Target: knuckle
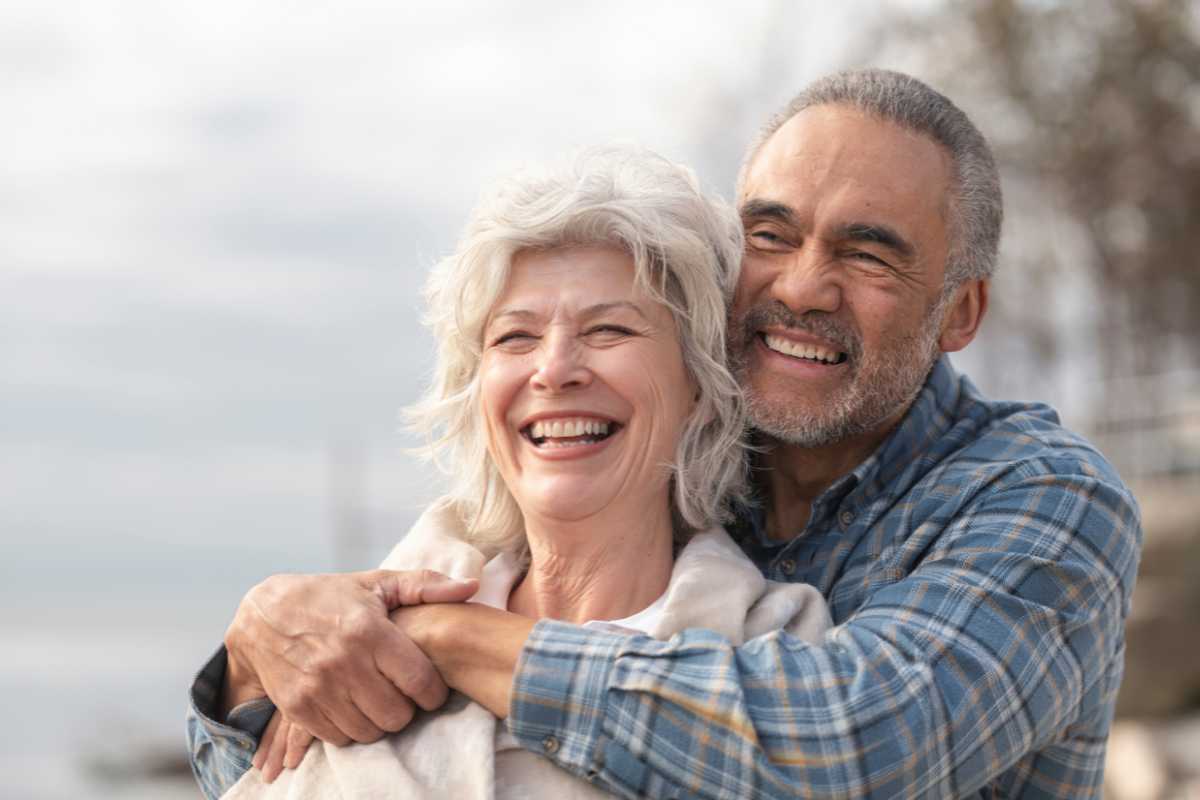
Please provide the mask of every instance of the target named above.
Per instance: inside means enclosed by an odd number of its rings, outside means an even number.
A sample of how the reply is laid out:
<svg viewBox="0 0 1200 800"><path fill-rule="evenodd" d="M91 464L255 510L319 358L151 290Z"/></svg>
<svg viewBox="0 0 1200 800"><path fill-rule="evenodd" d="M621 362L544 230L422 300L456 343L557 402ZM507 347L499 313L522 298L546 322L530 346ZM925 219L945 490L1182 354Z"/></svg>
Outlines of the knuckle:
<svg viewBox="0 0 1200 800"><path fill-rule="evenodd" d="M390 705L381 715L382 728L390 732L398 732L407 726L411 721L415 712L412 702L404 701Z"/></svg>
<svg viewBox="0 0 1200 800"><path fill-rule="evenodd" d="M380 618L365 609L358 608L344 616L341 627L342 634L348 641L359 645L371 642L376 636Z"/></svg>
<svg viewBox="0 0 1200 800"><path fill-rule="evenodd" d="M403 689L410 697L435 698L440 692L443 685L432 669L414 669L408 673Z"/></svg>

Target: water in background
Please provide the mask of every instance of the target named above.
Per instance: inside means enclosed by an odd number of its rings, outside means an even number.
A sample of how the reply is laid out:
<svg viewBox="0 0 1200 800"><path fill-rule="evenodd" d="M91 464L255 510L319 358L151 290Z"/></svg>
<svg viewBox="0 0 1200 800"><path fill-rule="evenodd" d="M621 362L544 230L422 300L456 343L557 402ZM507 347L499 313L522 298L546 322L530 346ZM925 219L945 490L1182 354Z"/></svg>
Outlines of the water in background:
<svg viewBox="0 0 1200 800"><path fill-rule="evenodd" d="M270 572L331 569L326 543L302 544L283 550L239 548L225 545L210 552L174 544L112 539L94 548L42 538L16 543L7 537L10 556L0 570L0 686L8 724L0 728L0 774L4 775L3 796L35 800L55 798L196 798L200 793L187 773L184 718L187 689L193 675L215 649L244 591ZM387 544L380 542L369 557L376 560Z"/></svg>

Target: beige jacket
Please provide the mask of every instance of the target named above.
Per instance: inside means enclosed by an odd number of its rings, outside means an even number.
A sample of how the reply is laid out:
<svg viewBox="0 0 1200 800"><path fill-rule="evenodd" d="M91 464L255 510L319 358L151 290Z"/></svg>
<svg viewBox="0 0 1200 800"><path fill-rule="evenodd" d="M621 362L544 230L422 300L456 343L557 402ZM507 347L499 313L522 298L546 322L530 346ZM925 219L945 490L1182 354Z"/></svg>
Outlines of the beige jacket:
<svg viewBox="0 0 1200 800"><path fill-rule="evenodd" d="M300 800L323 798L453 798L457 800L499 800L528 797L579 800L609 796L540 756L513 746L502 724L484 708L456 692L438 712L420 715L407 729L372 744L341 748L315 741L298 769L283 773L272 785L262 781L260 771L251 768L224 797ZM662 640L688 628L708 628L737 643L778 629L815 643L831 625L828 609L818 590L808 585L768 582L723 530L715 529L694 537L678 555L667 590L663 614L647 633ZM461 538L461 523L445 503L432 506L381 565L391 569L433 569L455 577L478 577L488 556Z"/></svg>

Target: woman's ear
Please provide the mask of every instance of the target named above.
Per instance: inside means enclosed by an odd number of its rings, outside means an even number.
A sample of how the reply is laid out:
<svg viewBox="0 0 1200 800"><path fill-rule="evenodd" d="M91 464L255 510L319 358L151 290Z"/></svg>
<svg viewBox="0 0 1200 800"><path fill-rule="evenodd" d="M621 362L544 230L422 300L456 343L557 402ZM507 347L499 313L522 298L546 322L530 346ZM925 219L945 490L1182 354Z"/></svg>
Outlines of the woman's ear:
<svg viewBox="0 0 1200 800"><path fill-rule="evenodd" d="M939 339L939 347L942 352L954 352L964 349L975 337L988 308L989 280L979 279L965 282L955 290L955 296L943 319Z"/></svg>

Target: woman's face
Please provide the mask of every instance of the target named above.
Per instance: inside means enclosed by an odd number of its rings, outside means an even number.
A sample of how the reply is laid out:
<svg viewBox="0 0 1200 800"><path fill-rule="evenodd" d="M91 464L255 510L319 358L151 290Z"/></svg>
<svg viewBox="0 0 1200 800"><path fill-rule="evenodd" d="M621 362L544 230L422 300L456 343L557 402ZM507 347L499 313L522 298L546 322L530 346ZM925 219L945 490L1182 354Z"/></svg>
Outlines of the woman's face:
<svg viewBox="0 0 1200 800"><path fill-rule="evenodd" d="M684 421L692 409L695 390L684 369L680 345L670 312L635 287L633 260L617 249L588 247L520 254L514 261L506 287L491 312L485 328L480 372L482 413L486 423L489 451L522 512L559 520L579 520L609 508L636 509L645 514L668 508L668 472Z"/></svg>

